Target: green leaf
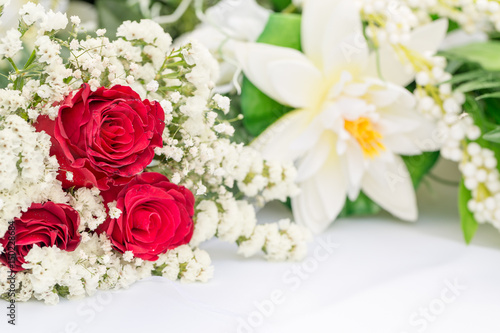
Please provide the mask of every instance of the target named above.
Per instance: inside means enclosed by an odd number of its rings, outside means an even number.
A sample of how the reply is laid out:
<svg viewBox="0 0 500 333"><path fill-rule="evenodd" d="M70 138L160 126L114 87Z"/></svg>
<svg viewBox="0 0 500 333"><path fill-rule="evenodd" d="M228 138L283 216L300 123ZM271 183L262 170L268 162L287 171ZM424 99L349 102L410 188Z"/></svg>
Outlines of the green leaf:
<svg viewBox="0 0 500 333"><path fill-rule="evenodd" d="M500 42L496 41L489 41L485 42L471 44L454 48L445 52L457 56L459 56L468 60L479 63L484 69L494 71L500 71L500 57L497 55L500 54Z"/></svg>
<svg viewBox="0 0 500 333"><path fill-rule="evenodd" d="M291 48L301 51L301 15L295 14L284 14L276 13L271 15L262 33L256 42Z"/></svg>
<svg viewBox="0 0 500 333"><path fill-rule="evenodd" d="M355 201L346 200L346 203L343 209L339 215L339 217L346 217L356 215L373 215L379 213L382 209L362 192Z"/></svg>
<svg viewBox="0 0 500 333"><path fill-rule="evenodd" d="M496 127L488 118L485 111L486 111L490 108L493 108L496 103L489 104L478 101L472 96L470 94L466 94L466 101L463 107L466 112L473 118L475 124L480 128L482 133L488 132L496 128ZM491 99L486 100L486 102L491 101L495 101L497 100Z"/></svg>
<svg viewBox="0 0 500 333"><path fill-rule="evenodd" d="M245 127L253 136L257 136L263 132L268 127L286 113L292 110L292 108L282 105L266 95L262 92L245 77L242 84L241 105L242 112L244 116L243 121Z"/></svg>
<svg viewBox="0 0 500 333"><path fill-rule="evenodd" d="M440 154L437 150L437 152L426 152L420 155L412 156L402 156L403 160L405 163L411 176L414 187L418 188L424 176L429 172L439 159Z"/></svg>
<svg viewBox="0 0 500 333"><path fill-rule="evenodd" d="M454 75L451 79L445 82L446 83L456 84L477 79L482 79L486 77L491 76L492 72L487 71L480 69L482 70L476 70L468 72L458 74Z"/></svg>
<svg viewBox="0 0 500 333"><path fill-rule="evenodd" d="M500 92L496 92L492 93L489 93L481 95L477 97L476 96L476 100L479 100L491 98L500 98Z"/></svg>
<svg viewBox="0 0 500 333"><path fill-rule="evenodd" d="M122 0L97 0L96 5L98 13L99 26L106 29L107 31L106 35L111 38L115 37L117 28L126 20L137 21L144 18L141 13L140 8L138 3L132 6L128 5Z"/></svg>
<svg viewBox="0 0 500 333"><path fill-rule="evenodd" d="M456 90L463 93L471 92L479 90L486 89L500 88L500 82L480 81L472 81L463 84L459 86Z"/></svg>
<svg viewBox="0 0 500 333"><path fill-rule="evenodd" d="M65 286L61 286L58 284L56 284L53 289L53 292L57 293L58 295L62 297L67 297L69 294L70 296L69 287Z"/></svg>
<svg viewBox="0 0 500 333"><path fill-rule="evenodd" d="M245 77L242 85L241 104L241 109L244 116L244 125L252 135L256 136L263 132L266 128L286 113L293 109L283 105L274 100L262 92ZM294 14L272 14L263 32L256 42L291 48L301 50L300 30L301 24L301 16Z"/></svg>
<svg viewBox="0 0 500 333"><path fill-rule="evenodd" d="M292 2L291 0L272 0L273 5L276 11L281 11L288 7Z"/></svg>
<svg viewBox="0 0 500 333"><path fill-rule="evenodd" d="M495 124L500 124L500 95L496 96L493 92L489 97L485 96L482 98L483 102L484 113L489 122L494 126L487 126L488 128L483 129L483 132L487 132L495 128Z"/></svg>
<svg viewBox="0 0 500 333"><path fill-rule="evenodd" d="M483 139L496 143L500 143L500 126L499 126L494 130L489 132L483 135Z"/></svg>
<svg viewBox="0 0 500 333"><path fill-rule="evenodd" d="M459 211L461 218L461 225L466 243L469 244L474 236L476 232L478 227L478 223L475 219L473 215L468 208L468 203L472 196L470 191L465 187L463 179L459 189Z"/></svg>

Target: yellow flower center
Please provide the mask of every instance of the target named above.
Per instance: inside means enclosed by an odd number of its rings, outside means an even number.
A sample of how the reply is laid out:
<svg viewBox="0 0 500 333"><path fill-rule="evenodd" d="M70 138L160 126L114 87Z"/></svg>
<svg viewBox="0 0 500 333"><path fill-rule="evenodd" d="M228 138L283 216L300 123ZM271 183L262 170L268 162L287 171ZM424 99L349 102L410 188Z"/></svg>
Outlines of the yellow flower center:
<svg viewBox="0 0 500 333"><path fill-rule="evenodd" d="M344 124L345 129L354 137L361 147L365 156L373 158L379 155L381 151L385 151L385 146L381 142L382 136L379 132L374 129L372 124L369 118L361 117L354 121L345 120Z"/></svg>

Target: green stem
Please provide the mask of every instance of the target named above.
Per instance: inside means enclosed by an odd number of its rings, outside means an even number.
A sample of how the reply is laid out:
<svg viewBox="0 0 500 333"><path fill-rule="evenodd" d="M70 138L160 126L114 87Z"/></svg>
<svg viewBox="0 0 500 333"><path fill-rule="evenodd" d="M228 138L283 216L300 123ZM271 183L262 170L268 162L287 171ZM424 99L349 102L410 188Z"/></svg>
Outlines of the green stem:
<svg viewBox="0 0 500 333"><path fill-rule="evenodd" d="M15 69L17 75L19 73L19 69L18 68L14 62L11 58L7 58L7 59L14 69Z"/></svg>
<svg viewBox="0 0 500 333"><path fill-rule="evenodd" d="M33 63L36 58L36 52L34 49L32 53L30 56L30 57L24 67L24 69L26 69Z"/></svg>

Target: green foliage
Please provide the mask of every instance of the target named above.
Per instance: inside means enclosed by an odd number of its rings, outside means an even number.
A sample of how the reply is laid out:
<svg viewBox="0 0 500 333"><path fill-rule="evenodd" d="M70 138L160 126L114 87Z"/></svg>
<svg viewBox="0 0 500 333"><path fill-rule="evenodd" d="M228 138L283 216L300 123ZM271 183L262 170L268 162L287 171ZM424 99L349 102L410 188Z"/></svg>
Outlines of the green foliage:
<svg viewBox="0 0 500 333"><path fill-rule="evenodd" d="M497 126L497 128L483 135L483 138L488 141L496 143L500 143L500 126Z"/></svg>
<svg viewBox="0 0 500 333"><path fill-rule="evenodd" d="M459 211L461 219L461 224L465 241L468 245L470 243L476 232L478 227L478 223L475 219L473 215L469 210L467 206L468 201L471 199L471 193L465 186L463 180L460 185L459 194Z"/></svg>
<svg viewBox="0 0 500 333"><path fill-rule="evenodd" d="M282 14L276 13L271 15L267 24L264 30L257 40L258 43L263 43L295 49L301 51L301 16L297 14Z"/></svg>
<svg viewBox="0 0 500 333"><path fill-rule="evenodd" d="M432 168L438 161L440 155L439 151L437 152L426 152L420 155L412 156L403 156L402 158L406 165L411 176L414 187L417 188L426 174L429 173Z"/></svg>
<svg viewBox="0 0 500 333"><path fill-rule="evenodd" d="M444 53L452 67L454 76L449 82L453 84L456 89L465 93L466 99L464 109L472 118L483 134L476 142L482 146L492 150L495 154L498 161L500 158L500 60L497 55L500 50L500 42L492 41L483 43L477 43L453 49ZM458 201L462 229L465 241L469 244L477 231L478 223L468 208L468 203L472 196L471 192L465 187L463 179L460 185Z"/></svg>
<svg viewBox="0 0 500 333"><path fill-rule="evenodd" d="M483 80L477 80L475 81L467 82L460 85L455 89L456 91L464 93L471 92L479 90L487 89L500 88L500 82L487 81Z"/></svg>
<svg viewBox="0 0 500 333"><path fill-rule="evenodd" d="M500 71L500 57L497 56L500 54L500 41L487 41L489 42L476 43L458 47L447 51L446 52L448 55L465 59L470 62L474 62L480 64L485 70L492 71Z"/></svg>
<svg viewBox="0 0 500 333"><path fill-rule="evenodd" d="M373 215L379 213L382 209L362 192L361 192L356 200L354 201L347 199L345 205L343 209L339 215L339 217L345 217L357 215Z"/></svg>
<svg viewBox="0 0 500 333"><path fill-rule="evenodd" d="M276 11L281 11L285 9L290 5L291 5L292 1L290 0L272 0L273 6Z"/></svg>
<svg viewBox="0 0 500 333"><path fill-rule="evenodd" d="M242 114L245 116L243 121L246 128L252 136L257 136L263 132L268 127L286 113L292 110L292 108L282 105L266 95L262 92L245 77L242 84L241 105Z"/></svg>
<svg viewBox="0 0 500 333"><path fill-rule="evenodd" d="M58 295L62 297L67 297L69 294L70 296L69 287L65 286L61 286L58 284L56 284L53 289L53 292L57 293Z"/></svg>

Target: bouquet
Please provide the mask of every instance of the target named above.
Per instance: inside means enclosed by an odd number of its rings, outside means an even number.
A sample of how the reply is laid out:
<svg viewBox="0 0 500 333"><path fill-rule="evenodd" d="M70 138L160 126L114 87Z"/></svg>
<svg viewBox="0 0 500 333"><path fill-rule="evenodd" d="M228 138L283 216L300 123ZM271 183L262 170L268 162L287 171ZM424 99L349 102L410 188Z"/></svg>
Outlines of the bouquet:
<svg viewBox="0 0 500 333"><path fill-rule="evenodd" d="M464 239L470 243L480 223L490 223L500 229L500 119L498 115L500 67L494 57L499 52L500 6L496 1L330 0L223 0L218 2L181 0L178 7L153 1L129 2L113 17L112 2L97 1L101 28L85 32L80 20L30 2L19 10L19 26L8 29L0 39L0 57L8 68L0 94L0 292L6 300L36 298L52 304L61 297L75 298L90 295L99 289L119 289L152 274L186 282L209 280L213 273L209 255L198 246L215 237L237 244L239 253L246 257L260 252L270 260L300 260L305 254L310 232L321 233L337 218L353 215L372 215L384 210L402 220L417 221L418 213L415 191L441 157L456 162L463 178L456 185ZM256 224L256 210L272 200L280 200L291 208L297 225L286 219L270 224ZM163 28L173 31L175 41Z"/></svg>
<svg viewBox="0 0 500 333"><path fill-rule="evenodd" d="M123 288L142 278L155 275L185 282L206 281L212 277L213 269L208 253L197 246L214 237L237 244L239 254L250 256L262 251L270 260L297 260L305 255L308 232L288 220L262 225L256 224L256 208L272 200L284 201L298 192L294 180L297 171L292 163L267 162L257 150L230 140L235 130L226 116L230 107L230 99L212 92L219 66L207 49L196 42L173 48L171 38L155 21L125 22L118 27L114 40L107 37L105 29L84 33L80 27L81 21L78 17L47 10L41 4L28 3L19 10L19 26L8 30L0 39L0 58L12 66L0 91L0 293L7 300L27 301L33 297L49 304L57 304L59 297L76 298L92 295L96 290Z"/></svg>

